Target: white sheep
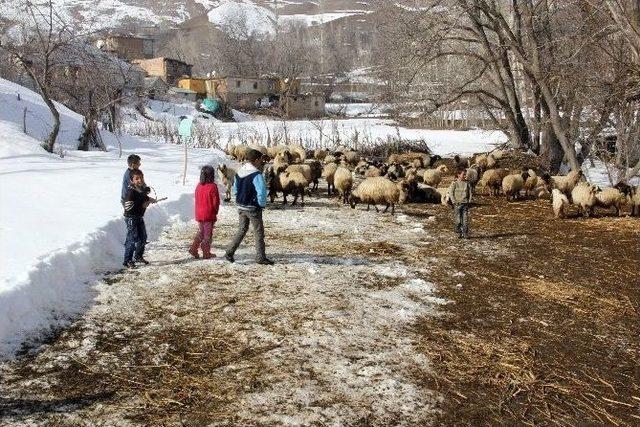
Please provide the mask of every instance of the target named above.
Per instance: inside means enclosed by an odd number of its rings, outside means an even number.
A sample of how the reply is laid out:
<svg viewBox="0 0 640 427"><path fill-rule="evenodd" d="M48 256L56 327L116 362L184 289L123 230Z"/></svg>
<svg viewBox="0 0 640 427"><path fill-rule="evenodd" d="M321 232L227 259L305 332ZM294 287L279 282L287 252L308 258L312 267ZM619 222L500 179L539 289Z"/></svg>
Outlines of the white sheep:
<svg viewBox="0 0 640 427"><path fill-rule="evenodd" d="M500 191L502 184L503 179L509 174L509 169L498 168L496 169L491 169L484 171L480 180L477 185L478 189L481 191L488 187L491 195L498 195Z"/></svg>
<svg viewBox="0 0 640 427"><path fill-rule="evenodd" d="M559 190L565 194L565 195L570 196L574 188L583 176L582 170L568 172L567 176L551 176L550 181L551 187Z"/></svg>
<svg viewBox="0 0 640 427"><path fill-rule="evenodd" d="M519 174L510 174L503 178L502 183L502 189L507 198L508 201L514 200L519 198L520 192L524 187L524 183L528 177L528 172L526 171Z"/></svg>
<svg viewBox="0 0 640 427"><path fill-rule="evenodd" d="M636 186L633 190L631 196L630 195L631 212L631 216L636 216L640 217L640 186Z"/></svg>
<svg viewBox="0 0 640 427"><path fill-rule="evenodd" d="M615 208L616 215L619 216L621 211L621 205L625 203L626 199L626 196L616 188L606 188L596 193L596 205L600 207L608 208L613 207Z"/></svg>
<svg viewBox="0 0 640 427"><path fill-rule="evenodd" d="M280 183L280 187L283 193L283 204L287 204L287 196L290 194L294 195L294 199L291 205L296 205L298 197L299 195L301 198L301 205L304 205L304 198L305 190L308 186L309 182L301 172L297 171L287 172L281 173L278 177Z"/></svg>
<svg viewBox="0 0 640 427"><path fill-rule="evenodd" d="M322 162L328 155L328 150L324 149L316 149L314 152L314 158Z"/></svg>
<svg viewBox="0 0 640 427"><path fill-rule="evenodd" d="M488 169L488 159L486 154L481 154L475 157L474 163L479 169L484 171Z"/></svg>
<svg viewBox="0 0 640 427"><path fill-rule="evenodd" d="M566 195L557 189L553 189L552 194L552 205L555 218L564 218L569 205L569 201Z"/></svg>
<svg viewBox="0 0 640 427"><path fill-rule="evenodd" d="M590 185L586 183L581 183L574 186L571 192L571 196L573 203L579 207L585 217L589 217L589 215L593 213L593 209L597 202L596 195L597 191L597 187Z"/></svg>
<svg viewBox="0 0 640 427"><path fill-rule="evenodd" d="M466 181L470 184L472 188L478 183L480 176L479 170L477 166L471 166L473 167L469 167L466 171Z"/></svg>
<svg viewBox="0 0 640 427"><path fill-rule="evenodd" d="M312 174L311 167L307 164L292 164L294 165L289 165L285 170L285 172L297 172L302 173L308 183L312 181Z"/></svg>
<svg viewBox="0 0 640 427"><path fill-rule="evenodd" d="M329 163L324 166L322 173L322 178L326 179L327 185L327 190L330 197L332 194L332 187L335 191L334 180L334 175L338 167L337 163Z"/></svg>
<svg viewBox="0 0 640 427"><path fill-rule="evenodd" d="M423 183L430 186L437 187L442 180L443 175L449 171L446 165L440 165L434 169L428 169L424 172L423 177Z"/></svg>
<svg viewBox="0 0 640 427"><path fill-rule="evenodd" d="M402 191L403 182L395 183L384 177L374 177L366 179L351 192L350 203L353 209L357 203L367 203L367 211L372 204L378 213L379 210L376 205L381 204L386 205L385 212L391 207L391 213L394 214L395 210L395 204L404 202L406 198L406 192Z"/></svg>
<svg viewBox="0 0 640 427"><path fill-rule="evenodd" d="M334 187L342 198L343 200L343 204L347 204L348 200L353 184L353 177L351 171L341 166L337 168L334 174Z"/></svg>
<svg viewBox="0 0 640 427"><path fill-rule="evenodd" d="M487 169L495 168L497 165L497 161L493 154L488 154L486 158L487 160Z"/></svg>
<svg viewBox="0 0 640 427"><path fill-rule="evenodd" d="M288 146L288 148L294 159L294 162L304 162L306 159L306 151L301 145L297 144L292 144Z"/></svg>
<svg viewBox="0 0 640 427"><path fill-rule="evenodd" d="M222 177L222 182L226 189L224 201L229 202L231 199L233 186L235 180L236 170L223 164L218 166L218 170L219 170Z"/></svg>

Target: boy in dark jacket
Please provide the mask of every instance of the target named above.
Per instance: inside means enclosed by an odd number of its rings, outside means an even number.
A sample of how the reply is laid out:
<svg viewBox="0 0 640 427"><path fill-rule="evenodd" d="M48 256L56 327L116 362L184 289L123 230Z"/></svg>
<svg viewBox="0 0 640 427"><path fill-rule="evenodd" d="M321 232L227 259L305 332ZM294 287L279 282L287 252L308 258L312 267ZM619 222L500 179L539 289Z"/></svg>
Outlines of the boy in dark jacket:
<svg viewBox="0 0 640 427"><path fill-rule="evenodd" d="M250 223L253 228L256 250L256 260L258 264L270 265L274 263L265 256L264 228L262 216L262 211L266 205L267 197L267 190L264 178L260 170L263 165L263 154L256 150L250 150L246 155L247 162L238 171L235 176L234 189L239 216L239 229L234 239L226 250L225 257L229 262L234 262L234 254L247 233Z"/></svg>
<svg viewBox="0 0 640 427"><path fill-rule="evenodd" d="M199 226L199 230L190 246L189 253L196 258L199 258L198 247L202 249L204 259L215 257L211 252L211 244L213 228L217 219L220 203L219 193L218 188L215 182L215 170L212 166L206 165L201 169L200 182L197 186L195 192L195 218Z"/></svg>
<svg viewBox="0 0 640 427"><path fill-rule="evenodd" d="M151 203L156 203L155 199L149 197L146 185L144 183L144 174L138 169L133 169L130 173L131 180L124 201L124 215L127 228L127 232L123 265L128 268L135 268L135 262L140 262L147 265L149 263L143 258L147 237L146 229L143 217L147 207Z"/></svg>
<svg viewBox="0 0 640 427"><path fill-rule="evenodd" d="M459 238L469 239L469 230L468 232L469 221L468 214L472 196L472 192L470 184L466 180L466 169L459 169L458 172L457 180L453 182L449 188L448 193L449 198L453 205L455 217L455 230Z"/></svg>

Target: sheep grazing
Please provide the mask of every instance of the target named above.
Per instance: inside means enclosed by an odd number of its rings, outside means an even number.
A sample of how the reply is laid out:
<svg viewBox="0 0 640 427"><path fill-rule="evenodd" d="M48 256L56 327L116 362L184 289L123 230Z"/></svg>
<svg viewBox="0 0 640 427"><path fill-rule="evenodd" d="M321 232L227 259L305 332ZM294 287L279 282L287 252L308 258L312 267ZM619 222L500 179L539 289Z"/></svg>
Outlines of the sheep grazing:
<svg viewBox="0 0 640 427"><path fill-rule="evenodd" d="M497 165L497 161L495 157L491 154L488 154L487 157L487 168L490 169L495 168Z"/></svg>
<svg viewBox="0 0 640 427"><path fill-rule="evenodd" d="M350 150L343 153L343 158L346 163L350 166L352 167L356 166L361 159L360 155L355 151L351 150Z"/></svg>
<svg viewBox="0 0 640 427"><path fill-rule="evenodd" d="M479 180L480 176L480 172L476 165L471 167L469 167L466 171L466 181L470 184L472 188L475 187Z"/></svg>
<svg viewBox="0 0 640 427"><path fill-rule="evenodd" d="M452 201L451 201L448 188L441 187L436 189L440 195L441 197L441 204L446 205L444 206L449 206L453 205Z"/></svg>
<svg viewBox="0 0 640 427"><path fill-rule="evenodd" d="M442 200L442 195L435 187L420 185L414 181L407 181L405 180L403 184L403 190L405 190L407 194L406 198L406 202L411 203L425 203L440 204Z"/></svg>
<svg viewBox="0 0 640 427"><path fill-rule="evenodd" d="M395 164L392 164L388 167L386 175L389 179L394 180L400 179L404 177L405 177L405 171L403 167L403 166L398 163L393 163Z"/></svg>
<svg viewBox="0 0 640 427"><path fill-rule="evenodd" d="M321 162L325 160L325 159L328 155L328 150L324 149L317 149L314 151L314 155L313 157L317 160L321 161Z"/></svg>
<svg viewBox="0 0 640 427"><path fill-rule="evenodd" d="M529 197L530 193L534 193L535 188L539 187L538 186L539 178L535 171L529 168L528 172L529 176L528 177L524 183L523 189L525 192L525 197Z"/></svg>
<svg viewBox="0 0 640 427"><path fill-rule="evenodd" d="M550 181L551 187L559 190L565 194L565 195L570 196L574 188L583 176L582 170L568 172L567 176L551 176Z"/></svg>
<svg viewBox="0 0 640 427"><path fill-rule="evenodd" d="M334 188L339 194L342 198L343 204L347 204L351 191L353 184L353 179L351 171L341 166L336 169L334 176Z"/></svg>
<svg viewBox="0 0 640 427"><path fill-rule="evenodd" d="M338 162L338 158L332 154L328 154L324 159L323 163L325 164L336 163Z"/></svg>
<svg viewBox="0 0 640 427"><path fill-rule="evenodd" d="M483 192L485 188L489 188L491 195L498 195L500 191L502 184L503 179L509 174L509 169L498 168L496 169L491 169L487 170L483 173L481 178L478 184L478 188Z"/></svg>
<svg viewBox="0 0 640 427"><path fill-rule="evenodd" d="M405 153L398 153L390 155L387 161L387 164L395 164L393 163L402 164L412 164L417 159L420 165L416 167L424 167L430 163L431 159L429 155L425 153L415 152L409 152Z"/></svg>
<svg viewBox="0 0 640 427"><path fill-rule="evenodd" d="M569 201L566 195L561 192L557 189L553 189L552 194L552 205L555 218L564 218L569 205Z"/></svg>
<svg viewBox="0 0 640 427"><path fill-rule="evenodd" d="M278 175L280 186L283 193L283 204L287 204L287 197L290 193L294 198L292 205L296 205L298 197L299 195L301 198L301 205L304 206L304 198L305 190L308 186L309 182L301 172L295 171L291 172L285 172Z"/></svg>
<svg viewBox="0 0 640 427"><path fill-rule="evenodd" d="M295 163L296 162L304 162L306 159L306 150L300 145L296 144L292 144L288 146L288 148L293 157Z"/></svg>
<svg viewBox="0 0 640 427"><path fill-rule="evenodd" d="M372 204L378 213L377 203L386 205L384 212L386 212L390 206L392 216L395 211L395 204L402 203L406 200L406 192L402 190L402 186L407 184L403 182L395 183L384 177L374 177L366 179L352 191L349 199L351 207L354 209L357 203L366 203L368 211Z"/></svg>
<svg viewBox="0 0 640 427"><path fill-rule="evenodd" d="M324 166L322 173L322 178L326 179L327 185L327 190L330 197L332 194L332 187L335 191L334 180L334 176L338 166L336 163L329 163Z"/></svg>
<svg viewBox="0 0 640 427"><path fill-rule="evenodd" d="M596 206L607 208L614 207L617 216L619 216L621 212L621 205L625 203L627 197L619 190L616 188L606 188L596 193Z"/></svg>
<svg viewBox="0 0 640 427"><path fill-rule="evenodd" d="M289 165L284 171L290 173L294 172L298 172L302 174L307 182L312 182L312 174L311 167L307 164L292 164L294 165Z"/></svg>
<svg viewBox="0 0 640 427"><path fill-rule="evenodd" d="M235 145L234 156L239 162L244 162L248 153L251 149L252 148L247 145L242 144L244 145L240 145L236 146Z"/></svg>
<svg viewBox="0 0 640 427"><path fill-rule="evenodd" d="M232 191L235 179L236 170L223 164L218 166L218 170L220 171L222 178L223 185L224 185L226 190L225 195L224 201L229 202L231 199Z"/></svg>
<svg viewBox="0 0 640 427"><path fill-rule="evenodd" d="M574 186L571 192L571 196L573 203L579 207L582 211L585 217L589 217L589 215L593 213L593 210L597 202L596 195L597 191L597 187L590 185L586 183L581 183ZM559 188L558 190L562 192Z"/></svg>
<svg viewBox="0 0 640 427"><path fill-rule="evenodd" d="M480 170L484 171L488 169L488 162L487 155L485 154L481 154L477 156L476 157L474 163Z"/></svg>
<svg viewBox="0 0 640 427"><path fill-rule="evenodd" d="M424 172L423 177L423 183L430 186L437 187L442 180L443 175L449 171L446 165L441 165L434 169L429 169Z"/></svg>
<svg viewBox="0 0 640 427"><path fill-rule="evenodd" d="M496 149L490 153L494 158L494 159L498 160L502 159L507 152L506 150L498 149Z"/></svg>
<svg viewBox="0 0 640 427"><path fill-rule="evenodd" d="M322 171L323 167L320 161L315 159L309 159L305 161L305 165L308 165L310 168L311 176L310 180L313 184L312 190L317 190L319 183L319 179L322 175Z"/></svg>
<svg viewBox="0 0 640 427"><path fill-rule="evenodd" d="M528 173L529 172L525 171L519 174L514 174L508 175L502 179L502 189L507 198L507 201L510 201L518 199L520 195L520 191L524 188L524 184L528 177Z"/></svg>
<svg viewBox="0 0 640 427"><path fill-rule="evenodd" d="M630 198L631 210L631 216L636 216L640 217L640 186L636 186L632 191L632 194Z"/></svg>

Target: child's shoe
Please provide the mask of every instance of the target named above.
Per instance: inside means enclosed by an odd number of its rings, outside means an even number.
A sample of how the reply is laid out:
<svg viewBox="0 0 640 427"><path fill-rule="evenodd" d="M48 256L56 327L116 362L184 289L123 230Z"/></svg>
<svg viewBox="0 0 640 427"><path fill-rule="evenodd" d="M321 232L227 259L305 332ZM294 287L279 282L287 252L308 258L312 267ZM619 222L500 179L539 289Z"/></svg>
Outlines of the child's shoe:
<svg viewBox="0 0 640 427"><path fill-rule="evenodd" d="M189 252L193 257L197 259L199 258L198 247L197 245L191 245Z"/></svg>
<svg viewBox="0 0 640 427"><path fill-rule="evenodd" d="M201 258L206 259L215 258L216 256L216 255L211 253L210 250L211 249L203 249L203 257Z"/></svg>
<svg viewBox="0 0 640 427"><path fill-rule="evenodd" d="M257 264L266 265L272 265L275 263L267 258L265 258L260 260L259 261L258 259Z"/></svg>
<svg viewBox="0 0 640 427"><path fill-rule="evenodd" d="M132 260L126 262L124 262L123 265L126 268L132 269L136 268L135 262Z"/></svg>
<svg viewBox="0 0 640 427"><path fill-rule="evenodd" d="M149 265L149 262L145 259L142 257L138 258L137 259L136 257L135 262L137 262L141 263L145 265Z"/></svg>
<svg viewBox="0 0 640 427"><path fill-rule="evenodd" d="M231 263L234 263L235 261L234 257L233 256L233 255L226 253L225 254L224 258Z"/></svg>

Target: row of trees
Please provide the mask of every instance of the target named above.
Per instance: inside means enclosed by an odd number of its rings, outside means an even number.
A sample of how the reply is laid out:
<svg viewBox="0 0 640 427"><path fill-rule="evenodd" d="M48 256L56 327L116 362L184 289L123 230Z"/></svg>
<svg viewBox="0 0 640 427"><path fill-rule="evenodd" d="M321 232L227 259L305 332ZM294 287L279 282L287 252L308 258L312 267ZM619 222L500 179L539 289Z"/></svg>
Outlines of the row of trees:
<svg viewBox="0 0 640 427"><path fill-rule="evenodd" d="M388 81L395 83L394 99L402 98L429 111L463 103L469 108L480 109L511 137L514 144L545 156L551 171L557 171L563 159L574 169L579 168L582 155L595 153L602 148L597 144L603 132L611 131L618 137L613 155L624 180L640 170L639 116L640 80L640 0L425 0L416 8L400 8L388 4L379 24L385 36L380 38L382 55L376 55ZM576 151L576 142L580 142L582 150Z"/></svg>
<svg viewBox="0 0 640 427"><path fill-rule="evenodd" d="M125 99L136 94L142 86L142 75L129 64L99 50L88 42L90 34L78 33L73 25L64 21L56 12L53 3L50 1L42 6L27 2L21 4L24 20L18 25L11 23L0 27L0 53L3 57L2 76L18 80L21 74L26 76L40 93L53 118L53 126L42 147L52 153L60 130L60 115L54 99L84 116L84 129L79 138L78 149L87 150L92 147L104 149L98 128L98 122L108 123L113 130L117 125L117 107Z"/></svg>

